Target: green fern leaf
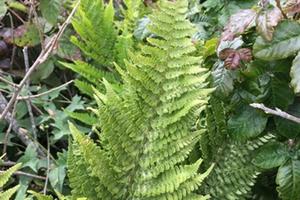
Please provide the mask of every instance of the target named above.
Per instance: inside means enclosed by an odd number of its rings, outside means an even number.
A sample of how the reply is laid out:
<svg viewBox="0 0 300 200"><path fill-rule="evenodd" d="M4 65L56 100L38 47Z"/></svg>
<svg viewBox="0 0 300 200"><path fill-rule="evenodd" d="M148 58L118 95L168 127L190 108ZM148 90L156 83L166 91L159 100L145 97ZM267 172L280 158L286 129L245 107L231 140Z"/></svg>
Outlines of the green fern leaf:
<svg viewBox="0 0 300 200"><path fill-rule="evenodd" d="M4 172L0 174L0 187L3 187L6 182L7 184L7 182L11 176L12 176L14 172L18 170L21 166L20 162L19 164L17 164L10 168Z"/></svg>
<svg viewBox="0 0 300 200"><path fill-rule="evenodd" d="M206 199L210 196L203 196L197 193L198 188L203 180L211 171L212 167L202 174L197 173L202 160L187 165L185 161L205 130L201 129L196 131L192 129L201 111L205 109L213 89L207 88L209 74L206 69L200 67L201 58L192 56L192 53L196 50L191 41L191 36L195 31L190 23L186 18L188 4L187 0L172 2L164 0L159 3L159 8L150 16L151 22L149 29L157 38L148 39L148 44L141 47L141 52L130 53L130 60L125 62L126 70L121 73L124 81L123 89L120 93L115 91L114 86L107 81L103 81L106 88L106 95L96 91L96 101L100 104L99 113L101 131L100 137L100 146L87 137L82 135L74 126L70 126L75 142L73 152L77 152L77 159L71 158L69 163L71 167L70 179L71 185L74 189L74 194L86 196L90 199L103 199L118 200L129 199L133 200L194 199ZM89 180L89 187L82 188L85 184L81 180ZM79 178L75 175L80 172L84 178ZM93 195L84 195L89 190Z"/></svg>
<svg viewBox="0 0 300 200"><path fill-rule="evenodd" d="M1 193L0 191L0 200L10 200L10 199L18 189L19 187L19 185L16 186L5 191Z"/></svg>
<svg viewBox="0 0 300 200"><path fill-rule="evenodd" d="M213 198L219 200L233 200L237 199L241 200L246 199L249 195L257 177L262 171L252 163L253 155L256 149L273 140L274 136L272 135L268 135L246 143L236 143L232 142L224 148L221 154L215 158L216 160L216 165L213 171L210 176L206 179L207 189Z"/></svg>
<svg viewBox="0 0 300 200"><path fill-rule="evenodd" d="M300 161L298 160L290 160L279 168L278 173L276 178L276 182L279 186L277 188L280 197L284 200L291 200L291 199L295 200L299 200L300 198L300 193L299 189L300 185Z"/></svg>

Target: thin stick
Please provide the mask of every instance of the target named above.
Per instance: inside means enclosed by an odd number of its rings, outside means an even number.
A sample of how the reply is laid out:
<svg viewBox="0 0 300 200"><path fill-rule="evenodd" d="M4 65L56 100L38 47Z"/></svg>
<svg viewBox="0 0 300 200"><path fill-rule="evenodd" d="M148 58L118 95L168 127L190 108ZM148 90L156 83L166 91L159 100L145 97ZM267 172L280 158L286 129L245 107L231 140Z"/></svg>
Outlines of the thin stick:
<svg viewBox="0 0 300 200"><path fill-rule="evenodd" d="M6 154L7 148L9 135L13 127L13 120L12 119L9 123L9 126L6 132L4 140L3 149L3 154L7 155ZM14 109L13 110L11 115L13 119L16 113L16 105L18 101L15 101Z"/></svg>
<svg viewBox="0 0 300 200"><path fill-rule="evenodd" d="M4 82L9 85L15 88L19 86L18 85L11 82L0 76L0 81Z"/></svg>
<svg viewBox="0 0 300 200"><path fill-rule="evenodd" d="M264 105L264 104L253 103L249 105L254 108L256 108L262 110L267 114L270 114L281 117L282 118L295 122L300 124L300 118L293 116L283 111L278 108L272 109L265 106Z"/></svg>
<svg viewBox="0 0 300 200"><path fill-rule="evenodd" d="M41 176L28 173L26 173L21 171L17 171L12 174L16 175L25 176L32 178L43 180L46 180L46 177ZM5 172L6 171L0 170L0 174Z"/></svg>
<svg viewBox="0 0 300 200"><path fill-rule="evenodd" d="M64 23L60 28L58 32L54 35L46 45L45 50L42 50L40 54L29 70L25 75L21 82L19 84L17 89L14 93L6 107L2 113L0 117L0 120L2 120L8 112L13 105L14 102L17 98L22 89L26 83L27 80L36 69L39 65L46 61L47 59L55 48L58 40L60 39L65 30L67 26L71 21L72 18L75 13L76 10L79 5L80 1L78 0L78 1L67 19Z"/></svg>
<svg viewBox="0 0 300 200"><path fill-rule="evenodd" d="M12 55L11 54L10 66L10 70L12 70L12 67L14 62L16 50L16 46L17 45L13 44ZM12 41L15 41L14 33L13 29L14 31L14 23L11 13L8 13L8 15L10 19L11 27Z"/></svg>
<svg viewBox="0 0 300 200"><path fill-rule="evenodd" d="M12 9L8 8L9 11L15 15L13 16L16 16L23 24L27 23L17 14L19 13L17 13Z"/></svg>
<svg viewBox="0 0 300 200"><path fill-rule="evenodd" d="M47 191L48 182L49 178L50 168L50 147L49 136L47 132L47 165L46 178L44 187L43 194L46 195Z"/></svg>
<svg viewBox="0 0 300 200"><path fill-rule="evenodd" d="M33 137L36 141L37 139L37 134L35 122L34 116L32 110L32 105L31 107L32 101L31 103L31 98L28 98L26 101L27 108L29 113L31 124ZM28 48L26 45L23 49L24 61L26 73L29 71L29 63ZM30 88L30 79L28 78L27 82L26 80L26 85L28 92L29 96L31 95Z"/></svg>
<svg viewBox="0 0 300 200"><path fill-rule="evenodd" d="M74 80L70 80L72 81L69 81L57 87L51 89L45 92L39 94L27 96L20 96L16 99L21 100L26 100L30 98L32 99L34 98L38 98L53 92L61 89L62 88L66 87L67 86L73 82L74 82Z"/></svg>
<svg viewBox="0 0 300 200"><path fill-rule="evenodd" d="M281 6L281 4L280 0L276 0L276 4L279 9L280 10L282 14L285 19L288 19L287 15L286 15Z"/></svg>
<svg viewBox="0 0 300 200"><path fill-rule="evenodd" d="M12 129L14 132L22 142L24 144L27 146L31 143L37 144L32 140L33 139L29 137L28 132L26 129L20 127L17 121L12 115L12 113L8 112L4 119L9 123L12 123ZM7 105L7 102L5 98L0 91L0 111L3 111ZM42 146L39 146L37 145L37 151L40 156L45 157L46 155L43 150Z"/></svg>
<svg viewBox="0 0 300 200"><path fill-rule="evenodd" d="M6 161L4 162L0 162L0 166L9 167L13 166L17 164L18 163L10 161Z"/></svg>

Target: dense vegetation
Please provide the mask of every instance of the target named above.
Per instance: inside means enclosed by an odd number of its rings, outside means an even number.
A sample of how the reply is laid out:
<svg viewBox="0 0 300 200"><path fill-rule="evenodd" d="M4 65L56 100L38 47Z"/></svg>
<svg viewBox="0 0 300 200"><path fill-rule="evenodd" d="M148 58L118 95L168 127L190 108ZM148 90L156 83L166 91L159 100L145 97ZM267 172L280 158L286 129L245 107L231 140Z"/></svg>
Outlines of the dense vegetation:
<svg viewBox="0 0 300 200"><path fill-rule="evenodd" d="M300 200L300 117L300 26L299 22L300 1L294 0L100 0L0 0L0 174L0 200L46 199L83 200L208 200Z"/></svg>

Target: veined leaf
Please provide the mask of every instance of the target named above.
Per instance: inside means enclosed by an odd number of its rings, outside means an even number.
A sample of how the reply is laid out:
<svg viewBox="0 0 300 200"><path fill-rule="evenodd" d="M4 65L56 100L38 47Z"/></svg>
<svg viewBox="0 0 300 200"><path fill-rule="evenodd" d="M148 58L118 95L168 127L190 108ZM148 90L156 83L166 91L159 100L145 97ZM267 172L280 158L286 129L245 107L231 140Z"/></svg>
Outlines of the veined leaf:
<svg viewBox="0 0 300 200"><path fill-rule="evenodd" d="M257 14L255 10L249 9L244 9L246 10L241 10L241 11L231 16L229 22L225 27L225 31L222 33L221 40L225 40L223 41L229 40L233 40L237 35L241 34L254 25L256 16Z"/></svg>
<svg viewBox="0 0 300 200"><path fill-rule="evenodd" d="M266 126L268 117L266 116L262 113L252 108L248 107L242 109L237 113L230 118L228 122L228 127L229 131L232 136L233 137L239 140L243 140L255 137L262 133Z"/></svg>
<svg viewBox="0 0 300 200"><path fill-rule="evenodd" d="M271 143L265 146L261 147L261 148L256 156L253 161L254 164L259 167L265 169L269 169L280 166L281 165L288 159L288 151L286 147L280 143L276 142L277 143Z"/></svg>
<svg viewBox="0 0 300 200"><path fill-rule="evenodd" d="M213 71L212 72L213 82L213 86L216 87L216 93L219 95L224 96L228 96L233 90L234 89L233 84L233 77L230 70L227 70L224 65L224 62L219 62L221 63L217 63Z"/></svg>
<svg viewBox="0 0 300 200"><path fill-rule="evenodd" d="M274 28L282 18L283 17L281 11L276 7L275 7L271 10L263 11L259 13L256 19L257 29L260 34L265 40L270 41L271 41L273 36Z"/></svg>
<svg viewBox="0 0 300 200"><path fill-rule="evenodd" d="M288 83L288 81L286 77L283 74L281 77L279 73L277 76L272 77L271 82L271 103L273 107L277 107L284 110L288 108L288 106L292 104L294 99L294 97L293 92Z"/></svg>
<svg viewBox="0 0 300 200"><path fill-rule="evenodd" d="M60 0L41 0L40 3L40 8L43 16L50 24L55 25L57 21L58 17L60 13L61 5L62 1Z"/></svg>
<svg viewBox="0 0 300 200"><path fill-rule="evenodd" d="M265 41L262 37L258 37L253 47L254 53L256 57L261 59L270 61L273 60L286 58L293 55L299 51L300 49L300 25L298 22L292 21L285 21L281 23L280 23L275 31L274 36L272 42Z"/></svg>
<svg viewBox="0 0 300 200"><path fill-rule="evenodd" d="M298 160L291 160L279 168L276 179L276 182L278 185L277 189L279 193L279 196L284 200L299 200L300 198L300 161Z"/></svg>
<svg viewBox="0 0 300 200"><path fill-rule="evenodd" d="M295 58L293 62L293 64L291 68L290 74L292 81L291 79L291 84L294 89L295 94L300 92L300 51L297 56Z"/></svg>

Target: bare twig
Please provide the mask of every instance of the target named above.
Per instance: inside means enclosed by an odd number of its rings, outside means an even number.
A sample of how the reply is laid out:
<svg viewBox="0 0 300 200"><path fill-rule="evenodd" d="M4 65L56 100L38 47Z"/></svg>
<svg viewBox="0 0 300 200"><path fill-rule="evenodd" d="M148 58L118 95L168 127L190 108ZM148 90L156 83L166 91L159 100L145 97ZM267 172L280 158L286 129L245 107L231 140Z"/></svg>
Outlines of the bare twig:
<svg viewBox="0 0 300 200"><path fill-rule="evenodd" d="M32 110L32 105L31 107L32 101L31 103L31 98L29 98L27 100L26 98L26 103L30 118L32 131L33 137L36 141L37 139L37 134L35 122L34 116ZM29 63L28 48L26 45L23 49L24 61L26 73L29 71ZM29 97L30 97L31 94L30 89L30 79L28 78L27 82L26 80L26 85L28 92Z"/></svg>
<svg viewBox="0 0 300 200"><path fill-rule="evenodd" d="M14 23L11 13L8 13L9 19L10 17L11 29L12 41L15 41L14 32ZM10 66L10 70L12 70L12 67L14 62L16 50L16 46L17 45L13 44L12 55L11 54Z"/></svg>
<svg viewBox="0 0 300 200"><path fill-rule="evenodd" d="M47 165L46 178L44 187L43 194L46 195L47 191L49 177L50 169L50 147L49 136L47 132Z"/></svg>
<svg viewBox="0 0 300 200"><path fill-rule="evenodd" d="M66 87L67 86L73 82L75 81L72 80L70 81L69 81L57 87L51 89L45 92L39 94L27 96L20 96L16 99L21 100L26 100L30 98L32 99L34 98L38 98L53 92L61 89L62 88Z"/></svg>
<svg viewBox="0 0 300 200"><path fill-rule="evenodd" d="M17 164L18 163L10 161L6 161L4 162L0 162L0 166L9 167L13 166Z"/></svg>
<svg viewBox="0 0 300 200"><path fill-rule="evenodd" d="M253 107L254 108L256 108L262 110L267 114L270 114L281 117L282 118L295 122L300 124L300 118L293 116L283 111L278 108L272 109L265 106L264 105L264 104L253 103L249 105Z"/></svg>
<svg viewBox="0 0 300 200"><path fill-rule="evenodd" d="M9 8L7 9L17 18L24 24L27 23L19 16L20 15L13 10L14 9Z"/></svg>
<svg viewBox="0 0 300 200"><path fill-rule="evenodd" d="M15 120L10 112L8 112L6 116L3 118L10 124L11 122L12 129L14 132L22 142L24 144L27 146L32 143L36 143L29 137L28 132L26 129L22 128L19 126L17 121ZM3 111L4 109L7 105L7 101L0 91L0 111ZM40 148L37 148L37 151L39 155L45 157L45 155L44 151ZM38 147L38 145L36 146Z"/></svg>
<svg viewBox="0 0 300 200"><path fill-rule="evenodd" d="M45 180L46 180L46 177L41 176L28 173L26 173L21 171L17 171L12 174L16 175L25 176L36 179ZM6 171L0 170L0 174L5 172Z"/></svg>
<svg viewBox="0 0 300 200"><path fill-rule="evenodd" d="M11 82L0 76L0 81L1 81L15 88L19 87L18 86L18 85Z"/></svg>
<svg viewBox="0 0 300 200"><path fill-rule="evenodd" d="M9 126L6 132L4 140L3 149L3 154L7 155L6 154L7 148L8 143L9 135L13 127L13 121L12 119L9 123ZM15 101L14 109L13 110L11 115L13 119L16 113L16 105L18 101Z"/></svg>
<svg viewBox="0 0 300 200"><path fill-rule="evenodd" d="M54 49L55 49L57 42L61 37L65 30L67 26L71 21L72 17L74 14L76 10L79 5L80 1L78 1L67 19L64 23L59 29L58 33L55 34L46 45L44 50L42 50L40 54L29 70L25 75L21 82L19 84L17 89L12 96L6 107L2 113L0 117L0 120L4 118L9 111L11 107L12 107L14 102L17 98L22 89L26 83L26 82L31 75L36 69L38 66L46 61Z"/></svg>
<svg viewBox="0 0 300 200"><path fill-rule="evenodd" d="M276 4L279 9L281 12L284 18L287 19L288 18L284 11L283 11L280 0L276 0Z"/></svg>

